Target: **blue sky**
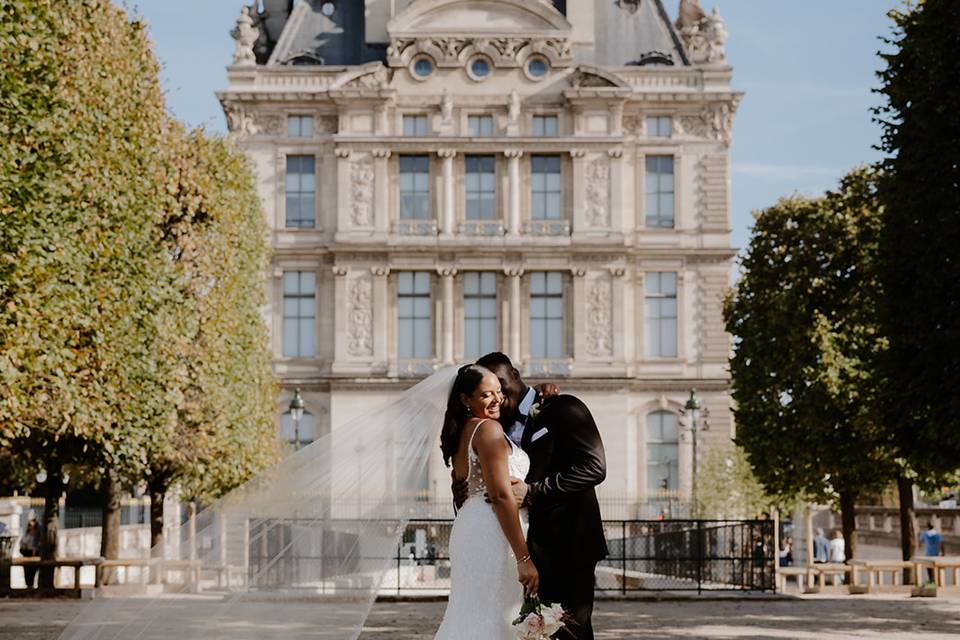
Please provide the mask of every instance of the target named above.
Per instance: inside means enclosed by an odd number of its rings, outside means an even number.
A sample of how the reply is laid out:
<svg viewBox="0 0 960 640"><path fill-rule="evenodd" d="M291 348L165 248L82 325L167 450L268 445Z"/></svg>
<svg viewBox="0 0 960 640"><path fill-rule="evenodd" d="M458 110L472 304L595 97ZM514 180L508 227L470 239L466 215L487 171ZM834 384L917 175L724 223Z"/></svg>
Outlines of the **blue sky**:
<svg viewBox="0 0 960 640"><path fill-rule="evenodd" d="M872 147L879 140L879 129L871 120L870 108L881 99L870 91L879 84L874 73L882 66L875 52L883 46L877 37L890 34L887 11L900 3L894 0L724 0L718 3L730 36L727 46L728 61L734 66L734 88L746 93L735 122L732 156L733 245L742 249L748 242L752 210L773 204L779 197L794 193L817 194L834 186L845 170L880 157ZM225 67L230 61L234 43L229 36L244 0L141 0L130 5L148 21L158 56L164 65L162 77L171 111L191 126L204 125L216 131L225 131L224 117L213 92L226 87ZM664 0L669 14L674 18L679 0ZM711 0L700 0L708 11L715 5Z"/></svg>

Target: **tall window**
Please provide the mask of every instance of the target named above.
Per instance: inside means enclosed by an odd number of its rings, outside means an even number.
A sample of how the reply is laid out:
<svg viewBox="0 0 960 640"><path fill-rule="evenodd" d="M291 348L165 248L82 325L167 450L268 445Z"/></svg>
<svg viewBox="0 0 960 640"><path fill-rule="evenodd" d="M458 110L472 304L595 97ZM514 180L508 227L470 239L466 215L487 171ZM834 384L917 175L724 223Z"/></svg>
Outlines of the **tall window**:
<svg viewBox="0 0 960 640"><path fill-rule="evenodd" d="M652 492L664 490L676 490L678 486L678 420L675 414L665 411L659 411L648 414L647 421L646 447L647 451L647 489Z"/></svg>
<svg viewBox="0 0 960 640"><path fill-rule="evenodd" d="M674 228L674 156L647 156L645 164L646 171L645 182L646 206L645 218L647 227Z"/></svg>
<svg viewBox="0 0 960 640"><path fill-rule="evenodd" d="M563 274L556 272L535 272L530 274L530 353L533 358L559 358L567 355L565 340L565 310L563 290Z"/></svg>
<svg viewBox="0 0 960 640"><path fill-rule="evenodd" d="M286 165L286 183L285 187L286 205L286 228L313 228L315 224L315 156L299 155L287 156Z"/></svg>
<svg viewBox="0 0 960 640"><path fill-rule="evenodd" d="M560 219L562 214L561 199L560 156L534 155L531 158L531 218L541 220L545 219L554 220Z"/></svg>
<svg viewBox="0 0 960 640"><path fill-rule="evenodd" d="M398 357L409 359L422 359L431 357L433 352L431 301L431 278L429 272L399 272L397 282L398 336Z"/></svg>
<svg viewBox="0 0 960 640"><path fill-rule="evenodd" d="M468 118L468 131L470 136L475 137L488 137L493 136L493 120L492 116L486 115L470 115Z"/></svg>
<svg viewBox="0 0 960 640"><path fill-rule="evenodd" d="M677 357L677 291L676 272L647 272L645 279L646 338L648 355L652 357Z"/></svg>
<svg viewBox="0 0 960 640"><path fill-rule="evenodd" d="M410 137L420 137L428 135L427 120L427 115L403 115L403 135Z"/></svg>
<svg viewBox="0 0 960 640"><path fill-rule="evenodd" d="M284 440L296 446L299 441L299 446L303 446L312 442L316 439L316 423L314 415L305 411L302 416L298 426L295 424L290 413L287 412L281 415L280 437Z"/></svg>
<svg viewBox="0 0 960 640"><path fill-rule="evenodd" d="M465 272L464 277L464 357L471 360L496 350L497 346L497 289L496 274L492 272Z"/></svg>
<svg viewBox="0 0 960 640"><path fill-rule="evenodd" d="M425 155L406 155L399 158L400 170L399 182L400 194L400 220L421 220L428 219L430 215L429 198L429 157Z"/></svg>
<svg viewBox="0 0 960 640"><path fill-rule="evenodd" d="M647 133L649 137L671 137L672 133L672 117L668 116L649 116L646 120Z"/></svg>
<svg viewBox="0 0 960 640"><path fill-rule="evenodd" d="M283 277L283 328L282 333L283 357L313 357L315 353L315 272L284 272Z"/></svg>
<svg viewBox="0 0 960 640"><path fill-rule="evenodd" d="M467 220L492 220L496 218L496 194L495 185L496 181L495 168L496 161L494 156L465 156L465 185L466 205L465 212Z"/></svg>
<svg viewBox="0 0 960 640"><path fill-rule="evenodd" d="M293 138L309 138L313 136L313 116L291 115L287 117L288 127L288 137Z"/></svg>
<svg viewBox="0 0 960 640"><path fill-rule="evenodd" d="M540 116L542 115L535 115L532 122L533 128L533 135L537 137L553 137L557 136L558 124L558 118L554 115Z"/></svg>

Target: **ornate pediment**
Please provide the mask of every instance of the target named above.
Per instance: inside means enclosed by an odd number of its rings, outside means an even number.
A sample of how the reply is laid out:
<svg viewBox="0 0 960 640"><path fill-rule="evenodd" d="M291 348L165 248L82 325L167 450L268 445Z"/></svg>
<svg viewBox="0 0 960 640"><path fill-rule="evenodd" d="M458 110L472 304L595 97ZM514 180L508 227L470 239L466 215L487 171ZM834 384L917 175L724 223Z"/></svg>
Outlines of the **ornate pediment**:
<svg viewBox="0 0 960 640"><path fill-rule="evenodd" d="M558 34L569 34L571 26L567 19L551 5L541 0L416 0L387 25L387 30L391 37L426 36L441 34L508 34L546 35L552 32Z"/></svg>
<svg viewBox="0 0 960 640"><path fill-rule="evenodd" d="M498 67L521 67L531 55L540 55L553 67L568 67L573 61L569 37L572 25L553 6L540 0L417 0L386 26L391 39L387 52L388 64L393 67L407 66L415 57L428 56L437 67L461 67L471 56L482 55Z"/></svg>
<svg viewBox="0 0 960 640"><path fill-rule="evenodd" d="M603 69L589 65L579 65L568 78L569 85L574 88L606 88L629 89L630 85L626 83L623 79Z"/></svg>

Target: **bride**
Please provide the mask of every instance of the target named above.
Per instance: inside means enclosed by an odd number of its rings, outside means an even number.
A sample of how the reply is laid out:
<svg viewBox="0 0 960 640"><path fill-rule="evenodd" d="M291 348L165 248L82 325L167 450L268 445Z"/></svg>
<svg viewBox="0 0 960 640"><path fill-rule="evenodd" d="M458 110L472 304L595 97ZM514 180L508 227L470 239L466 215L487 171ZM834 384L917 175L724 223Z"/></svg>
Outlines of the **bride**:
<svg viewBox="0 0 960 640"><path fill-rule="evenodd" d="M455 478L467 480L470 495L457 514L450 537L451 589L447 609L434 640L511 640L516 637L510 622L521 606L524 595L536 595L539 583L538 571L531 560L525 537L526 513L518 508L510 486L510 476L525 478L529 468L529 460L526 454L507 438L498 421L503 397L499 380L492 372L478 365L466 365L459 370L448 400L441 437L441 447L445 463L452 466Z"/></svg>

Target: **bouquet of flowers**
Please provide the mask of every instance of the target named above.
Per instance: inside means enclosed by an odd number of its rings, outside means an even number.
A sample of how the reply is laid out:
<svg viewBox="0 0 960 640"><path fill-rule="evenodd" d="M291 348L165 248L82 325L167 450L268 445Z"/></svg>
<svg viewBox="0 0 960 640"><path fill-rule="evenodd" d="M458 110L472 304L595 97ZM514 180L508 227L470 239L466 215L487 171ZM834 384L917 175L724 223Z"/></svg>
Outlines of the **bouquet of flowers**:
<svg viewBox="0 0 960 640"><path fill-rule="evenodd" d="M569 617L560 604L551 604L534 597L525 599L518 615L512 623L519 640L550 640L551 636L565 626L565 622Z"/></svg>

